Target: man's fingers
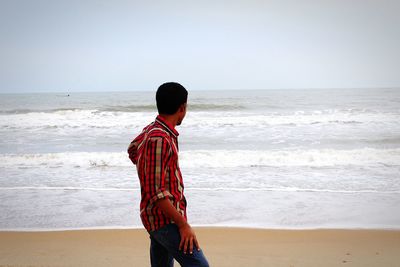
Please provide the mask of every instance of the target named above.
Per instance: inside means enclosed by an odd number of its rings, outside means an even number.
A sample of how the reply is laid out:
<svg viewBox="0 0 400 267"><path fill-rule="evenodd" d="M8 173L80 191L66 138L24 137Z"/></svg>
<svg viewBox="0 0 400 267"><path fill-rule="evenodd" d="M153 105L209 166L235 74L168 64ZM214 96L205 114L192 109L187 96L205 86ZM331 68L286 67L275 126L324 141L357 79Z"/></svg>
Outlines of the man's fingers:
<svg viewBox="0 0 400 267"><path fill-rule="evenodd" d="M193 237L191 237L189 243L189 250L190 254L193 254L193 245L194 241L193 243Z"/></svg>
<svg viewBox="0 0 400 267"><path fill-rule="evenodd" d="M184 254L186 254L189 243L188 245L189 242L189 239L187 238L185 238L184 249Z"/></svg>
<svg viewBox="0 0 400 267"><path fill-rule="evenodd" d="M200 251L200 247L198 243L197 238L195 238L194 241L196 247L198 251Z"/></svg>
<svg viewBox="0 0 400 267"><path fill-rule="evenodd" d="M182 248L184 244L184 239L181 239L179 246L179 250L182 250Z"/></svg>
<svg viewBox="0 0 400 267"><path fill-rule="evenodd" d="M180 229L181 241L180 239L179 250L182 251L182 249L184 254L186 254L188 252L191 254L193 254L193 249L196 248L197 248L198 251L200 251L200 247L199 247L197 239L195 234L193 230L189 227Z"/></svg>

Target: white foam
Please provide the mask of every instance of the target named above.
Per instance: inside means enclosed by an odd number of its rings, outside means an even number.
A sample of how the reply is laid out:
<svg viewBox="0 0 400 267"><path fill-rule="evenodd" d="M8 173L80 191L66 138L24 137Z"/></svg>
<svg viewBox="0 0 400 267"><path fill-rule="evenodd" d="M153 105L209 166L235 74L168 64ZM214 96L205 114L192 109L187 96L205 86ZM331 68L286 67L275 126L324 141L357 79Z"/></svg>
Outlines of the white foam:
<svg viewBox="0 0 400 267"><path fill-rule="evenodd" d="M322 166L355 165L368 166L375 165L380 166L387 165L398 166L400 162L400 148L394 149L386 149L365 148L349 150L326 149L316 150L318 149L299 150L265 150L261 151L245 150L200 150L184 151L180 152L180 163L182 167L189 168L206 168L247 167L280 166ZM30 167L41 168L73 167L78 168L131 167L133 166L126 152L66 152L62 153L26 154L0 154L0 167L11 167L28 168Z"/></svg>
<svg viewBox="0 0 400 267"><path fill-rule="evenodd" d="M367 112L355 113L348 111L330 109L328 110L318 110L305 112L300 110L289 113L283 113L269 112L264 114L234 111L193 112L189 113L185 121L185 127L208 127L215 128L227 126L244 127L258 127L274 125L294 125L327 124L381 123L389 123L398 125L400 118L399 114L391 113L369 113ZM0 127L12 129L79 129L107 128L111 129L118 128L128 128L137 127L142 128L155 118L156 112L134 112L83 110L79 109L77 110L61 110L53 112L34 112L23 114L8 114L0 116Z"/></svg>
<svg viewBox="0 0 400 267"><path fill-rule="evenodd" d="M137 188L114 188L94 187L76 187L66 186L62 187L58 186L22 186L14 187L16 186L12 187L0 187L0 190L51 190L70 190L75 191L73 190L92 191L126 191L131 192L140 190Z"/></svg>
<svg viewBox="0 0 400 267"><path fill-rule="evenodd" d="M132 230L141 229L145 228L141 225L122 226L116 225L111 225L109 226L102 226L80 227L69 227L71 228L61 227L57 228L55 227L51 228L47 227L39 228L32 227L10 228L0 228L0 231L15 232L49 232L72 231L93 230Z"/></svg>
<svg viewBox="0 0 400 267"><path fill-rule="evenodd" d="M0 155L0 159L1 161L0 166L32 167L40 167L44 168L53 167L63 167L67 166L72 167L110 167L133 166L130 161L126 152L65 152L61 153L28 154L4 154Z"/></svg>
<svg viewBox="0 0 400 267"><path fill-rule="evenodd" d="M219 127L228 125L235 126L256 127L280 125L295 125L330 124L349 124L372 123L391 123L398 124L400 117L398 114L392 113L355 113L339 110L318 110L305 112L305 111L298 110L290 113L285 113L267 112L263 114L258 113L232 112L215 113L207 112L190 113L185 121L185 125L191 126L208 127L206 126Z"/></svg>
<svg viewBox="0 0 400 267"><path fill-rule="evenodd" d="M222 192L303 192L326 193L349 194L400 194L399 190L388 191L370 190L343 190L321 189L306 188L286 187L266 188L268 187L248 187L244 188L234 187L216 187L212 188L198 187L187 187L185 191L193 191L197 192L201 191ZM120 191L135 192L141 190L138 188L115 188L93 187L76 187L66 186L62 187L58 186L15 186L13 187L0 187L0 191L7 191L12 190L16 191L21 190L57 190L70 191L68 190L77 191Z"/></svg>
<svg viewBox="0 0 400 267"><path fill-rule="evenodd" d="M232 167L251 166L255 167L270 166L325 166L348 165L367 165L376 164L399 165L400 161L400 149L385 149L363 148L364 149L343 150L329 149L315 150L317 149L301 150L270 150L258 151L236 150L203 150L191 151L186 153L182 153L181 157L186 167Z"/></svg>
<svg viewBox="0 0 400 267"><path fill-rule="evenodd" d="M0 127L5 127L13 129L47 129L51 128L56 129L80 129L78 130L96 128L122 128L136 126L143 126L143 127L155 118L155 113L149 112L140 112L136 113L122 112L109 112L94 110L61 110L52 113L44 112L35 112L24 114L9 114L0 116Z"/></svg>

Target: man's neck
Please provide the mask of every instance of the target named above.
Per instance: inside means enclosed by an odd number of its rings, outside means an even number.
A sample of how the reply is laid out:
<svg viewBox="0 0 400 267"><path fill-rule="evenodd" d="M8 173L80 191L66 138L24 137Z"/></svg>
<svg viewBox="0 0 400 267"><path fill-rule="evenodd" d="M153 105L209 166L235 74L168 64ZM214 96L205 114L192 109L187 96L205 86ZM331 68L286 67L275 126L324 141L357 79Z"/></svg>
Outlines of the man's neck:
<svg viewBox="0 0 400 267"><path fill-rule="evenodd" d="M161 118L162 117L174 130L178 122L178 118L176 116L172 115L170 115L160 114Z"/></svg>

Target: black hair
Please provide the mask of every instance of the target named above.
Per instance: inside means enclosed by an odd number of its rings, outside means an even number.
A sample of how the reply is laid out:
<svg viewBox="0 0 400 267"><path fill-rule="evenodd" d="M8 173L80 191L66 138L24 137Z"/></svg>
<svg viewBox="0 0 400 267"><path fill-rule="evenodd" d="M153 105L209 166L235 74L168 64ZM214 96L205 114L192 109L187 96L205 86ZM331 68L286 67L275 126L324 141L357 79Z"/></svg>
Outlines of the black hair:
<svg viewBox="0 0 400 267"><path fill-rule="evenodd" d="M176 113L181 105L187 102L188 93L186 89L180 84L175 82L168 82L161 85L158 89L156 93L156 101L157 105L158 113L161 114L171 115Z"/></svg>

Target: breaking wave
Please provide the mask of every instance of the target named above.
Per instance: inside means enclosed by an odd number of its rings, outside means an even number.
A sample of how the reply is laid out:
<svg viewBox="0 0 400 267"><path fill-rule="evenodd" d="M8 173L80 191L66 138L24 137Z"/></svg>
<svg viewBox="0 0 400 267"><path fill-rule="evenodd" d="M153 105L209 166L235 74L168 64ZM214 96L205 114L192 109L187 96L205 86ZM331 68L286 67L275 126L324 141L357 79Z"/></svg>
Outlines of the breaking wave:
<svg viewBox="0 0 400 267"><path fill-rule="evenodd" d="M213 168L254 167L279 166L313 166L317 167L347 165L376 166L400 166L400 148L394 149L386 149L364 148L362 149L343 150L331 149L287 150L266 150L262 151L242 150L200 150L184 151L180 152L180 166L187 168L202 168L206 167ZM26 154L0 154L0 167L37 168L57 168L61 167L90 168L119 167L129 167L133 165L130 161L126 152L66 152L62 153Z"/></svg>
<svg viewBox="0 0 400 267"><path fill-rule="evenodd" d="M346 125L375 124L398 127L400 120L400 116L395 113L354 113L346 111L333 110L317 111L308 112L302 111L298 111L290 113L277 113L271 112L262 114L258 113L235 111L201 111L189 113L184 123L187 127L222 127L228 125L239 127L248 127L304 125L342 125L346 128ZM122 128L143 127L156 117L156 112L143 111L134 113L123 111L108 111L93 109L59 109L53 112L8 113L0 116L0 127L6 129L19 129L23 130L30 129L39 129L60 128L64 129L73 128L87 129L92 128L113 128L117 127Z"/></svg>

